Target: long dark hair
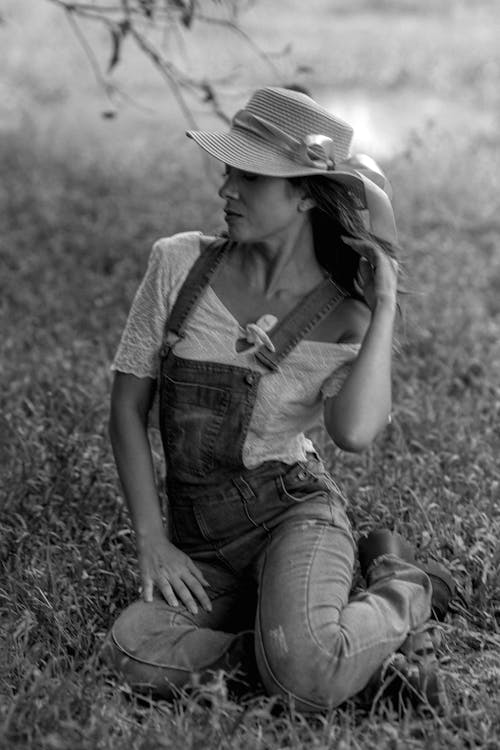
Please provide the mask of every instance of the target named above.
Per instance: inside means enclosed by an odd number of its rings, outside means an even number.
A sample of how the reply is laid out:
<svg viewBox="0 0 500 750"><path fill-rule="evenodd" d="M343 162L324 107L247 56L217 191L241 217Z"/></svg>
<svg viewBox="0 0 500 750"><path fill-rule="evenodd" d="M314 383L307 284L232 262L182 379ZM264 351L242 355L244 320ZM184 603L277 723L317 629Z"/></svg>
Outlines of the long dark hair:
<svg viewBox="0 0 500 750"><path fill-rule="evenodd" d="M347 187L322 176L289 178L291 183L302 188L306 196L314 201L315 206L311 211L311 215L315 253L318 262L339 286L346 290L351 297L364 301L354 286L354 280L358 271L360 260L360 255L342 240L342 235L375 241L394 259L397 255L397 248L393 244L375 237L366 229L361 216Z"/></svg>

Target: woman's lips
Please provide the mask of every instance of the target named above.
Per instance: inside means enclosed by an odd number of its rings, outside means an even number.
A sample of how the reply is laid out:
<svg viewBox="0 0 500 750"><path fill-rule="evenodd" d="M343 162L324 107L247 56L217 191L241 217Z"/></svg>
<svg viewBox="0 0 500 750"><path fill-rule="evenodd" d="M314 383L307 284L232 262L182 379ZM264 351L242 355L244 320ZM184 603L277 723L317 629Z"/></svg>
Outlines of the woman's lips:
<svg viewBox="0 0 500 750"><path fill-rule="evenodd" d="M226 222L233 222L241 218L241 215L231 211L225 211L225 218Z"/></svg>

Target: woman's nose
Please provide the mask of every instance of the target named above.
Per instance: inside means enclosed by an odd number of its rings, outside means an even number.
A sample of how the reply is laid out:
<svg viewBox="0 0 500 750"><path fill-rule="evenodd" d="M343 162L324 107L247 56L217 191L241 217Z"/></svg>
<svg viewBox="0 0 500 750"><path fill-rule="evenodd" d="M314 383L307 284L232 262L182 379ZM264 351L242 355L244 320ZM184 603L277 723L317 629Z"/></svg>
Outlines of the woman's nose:
<svg viewBox="0 0 500 750"><path fill-rule="evenodd" d="M239 196L237 188L234 177L230 173L224 176L224 180L219 190L219 196L224 199L237 199Z"/></svg>

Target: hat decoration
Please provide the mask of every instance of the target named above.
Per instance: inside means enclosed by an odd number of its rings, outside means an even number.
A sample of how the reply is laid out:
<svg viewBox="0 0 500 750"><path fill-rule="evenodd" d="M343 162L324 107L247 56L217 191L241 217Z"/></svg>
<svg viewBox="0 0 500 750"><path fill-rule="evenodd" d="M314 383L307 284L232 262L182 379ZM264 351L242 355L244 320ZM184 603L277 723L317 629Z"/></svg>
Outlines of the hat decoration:
<svg viewBox="0 0 500 750"><path fill-rule="evenodd" d="M273 143L279 148L300 164L323 170L335 169L335 159L333 147L333 139L326 135L314 134L309 134L301 138L296 138L275 125L270 121L242 109L233 118L232 123L233 127L256 135L269 143Z"/></svg>

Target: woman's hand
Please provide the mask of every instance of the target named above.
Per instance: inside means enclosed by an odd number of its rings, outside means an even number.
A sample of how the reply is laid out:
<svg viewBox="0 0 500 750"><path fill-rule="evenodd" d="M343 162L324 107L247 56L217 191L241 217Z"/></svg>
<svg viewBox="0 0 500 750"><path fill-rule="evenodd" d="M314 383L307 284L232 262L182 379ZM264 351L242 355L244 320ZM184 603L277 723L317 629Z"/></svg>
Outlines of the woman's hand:
<svg viewBox="0 0 500 750"><path fill-rule="evenodd" d="M169 605L176 607L181 603L193 614L197 614L198 610L197 602L207 611L211 611L212 605L203 587L210 586L192 559L170 542L165 536L154 541L147 539L139 550L139 561L142 584L142 594L144 601L149 602L153 601L153 591L154 585L158 588Z"/></svg>
<svg viewBox="0 0 500 750"><path fill-rule="evenodd" d="M358 273L354 283L356 289L365 299L372 312L379 303L387 303L393 306L396 305L398 265L396 261L392 258L375 242L367 240L360 240L344 236L341 239L361 256Z"/></svg>

